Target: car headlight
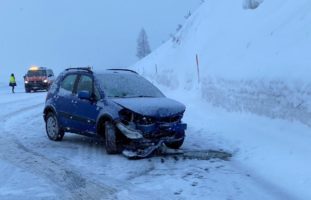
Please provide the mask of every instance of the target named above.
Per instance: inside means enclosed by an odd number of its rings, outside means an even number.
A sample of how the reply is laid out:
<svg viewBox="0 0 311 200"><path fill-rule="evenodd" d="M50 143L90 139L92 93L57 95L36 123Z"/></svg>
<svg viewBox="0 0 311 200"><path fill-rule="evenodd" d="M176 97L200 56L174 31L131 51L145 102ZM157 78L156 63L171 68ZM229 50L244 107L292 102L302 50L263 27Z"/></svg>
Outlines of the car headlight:
<svg viewBox="0 0 311 200"><path fill-rule="evenodd" d="M128 124L128 123L132 123L144 125L152 124L156 122L156 119L152 117L144 116L141 115L133 112L127 109L122 109L119 113L120 116L123 123Z"/></svg>
<svg viewBox="0 0 311 200"><path fill-rule="evenodd" d="M26 84L30 83L26 80L26 81L23 82Z"/></svg>
<svg viewBox="0 0 311 200"><path fill-rule="evenodd" d="M121 109L123 110L119 111L120 119L121 117L122 122L128 124L129 122L133 122L134 120L134 113L127 109Z"/></svg>
<svg viewBox="0 0 311 200"><path fill-rule="evenodd" d="M49 81L47 80L45 80L42 82L46 83Z"/></svg>

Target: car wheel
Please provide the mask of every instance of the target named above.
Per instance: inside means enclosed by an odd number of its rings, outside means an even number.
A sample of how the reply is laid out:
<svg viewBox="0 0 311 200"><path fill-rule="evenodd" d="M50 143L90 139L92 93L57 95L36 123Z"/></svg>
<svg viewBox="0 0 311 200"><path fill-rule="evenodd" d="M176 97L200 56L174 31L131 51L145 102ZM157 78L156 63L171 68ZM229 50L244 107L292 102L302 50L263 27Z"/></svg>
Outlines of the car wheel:
<svg viewBox="0 0 311 200"><path fill-rule="evenodd" d="M25 89L25 92L28 93L31 91L29 89Z"/></svg>
<svg viewBox="0 0 311 200"><path fill-rule="evenodd" d="M173 149L178 149L183 145L184 141L185 134L184 131L178 134L178 135L182 136L181 139L181 140L175 142L165 143L166 146Z"/></svg>
<svg viewBox="0 0 311 200"><path fill-rule="evenodd" d="M47 116L46 119L46 132L49 139L55 141L60 141L62 140L64 136L64 132L60 129L57 118L56 118L55 114L50 112Z"/></svg>
<svg viewBox="0 0 311 200"><path fill-rule="evenodd" d="M105 123L105 134L104 132L105 140L105 144L106 152L109 154L114 154L118 153L118 149L116 133L116 129L114 125L110 122L108 121L106 122Z"/></svg>

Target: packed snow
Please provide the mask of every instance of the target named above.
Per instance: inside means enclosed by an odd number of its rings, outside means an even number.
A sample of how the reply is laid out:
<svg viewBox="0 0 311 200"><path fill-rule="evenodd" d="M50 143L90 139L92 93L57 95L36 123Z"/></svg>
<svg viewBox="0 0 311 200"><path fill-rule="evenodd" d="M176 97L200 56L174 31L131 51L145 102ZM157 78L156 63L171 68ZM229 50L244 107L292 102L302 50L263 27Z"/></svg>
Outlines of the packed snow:
<svg viewBox="0 0 311 200"><path fill-rule="evenodd" d="M206 148L223 148L235 153L231 164L250 174L251 179L266 189L265 194L272 195L274 199L310 199L311 176L308 167L311 161L308 157L310 153L309 143L311 122L311 84L308 73L311 65L310 50L311 1L305 0L293 1L273 0L267 1L209 0L204 3L185 24L183 29L153 53L141 61L135 64L133 68L167 91L168 94L185 103L187 107L186 121L196 128L202 127L201 138L209 134L208 140L203 140ZM251 199L265 199L255 193ZM232 199L244 199L235 195ZM187 139L192 140L192 133Z"/></svg>
<svg viewBox="0 0 311 200"><path fill-rule="evenodd" d="M94 139L66 133L62 142L53 142L48 139L45 132L45 125L42 115L46 92L24 93L23 83L18 83L16 93L12 94L7 84L0 84L0 103L2 111L0 115L0 199L167 199L232 199L236 200L263 199L298 199L311 199L310 153L311 85L307 71L311 63L308 56L310 40L309 29L311 21L310 9L311 3L307 0L292 1L276 0L265 1L257 0L251 1L261 3L246 10L246 1L236 0L208 0L189 19L178 34L145 59L135 65L134 69L158 86L164 94L185 104L187 108L184 119L188 126L186 137L182 150L191 156L175 155L162 155L140 160L129 160L121 155L107 155L102 142ZM201 155L210 150L232 153L231 159L208 159ZM199 60L200 74L198 79L195 57L197 53Z"/></svg>

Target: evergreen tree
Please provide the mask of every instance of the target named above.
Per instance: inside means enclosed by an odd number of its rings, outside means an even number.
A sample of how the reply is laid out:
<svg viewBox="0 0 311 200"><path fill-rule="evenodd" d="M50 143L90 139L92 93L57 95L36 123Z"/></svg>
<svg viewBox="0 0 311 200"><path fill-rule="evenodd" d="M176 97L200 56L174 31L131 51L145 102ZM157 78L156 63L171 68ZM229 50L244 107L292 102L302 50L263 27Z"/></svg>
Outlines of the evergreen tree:
<svg viewBox="0 0 311 200"><path fill-rule="evenodd" d="M150 48L147 34L145 30L143 29L142 29L139 34L137 41L137 52L136 56L140 59L144 58L145 57L151 53L151 52Z"/></svg>

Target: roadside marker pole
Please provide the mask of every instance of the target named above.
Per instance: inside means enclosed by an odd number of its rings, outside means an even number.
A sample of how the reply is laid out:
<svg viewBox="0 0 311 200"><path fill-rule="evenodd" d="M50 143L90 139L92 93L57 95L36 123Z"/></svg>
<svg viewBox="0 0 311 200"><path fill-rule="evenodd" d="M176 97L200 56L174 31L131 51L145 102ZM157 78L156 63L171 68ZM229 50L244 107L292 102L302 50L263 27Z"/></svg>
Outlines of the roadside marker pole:
<svg viewBox="0 0 311 200"><path fill-rule="evenodd" d="M200 83L200 75L199 62L199 57L197 53L196 55L196 59L197 71L198 79L198 83Z"/></svg>

